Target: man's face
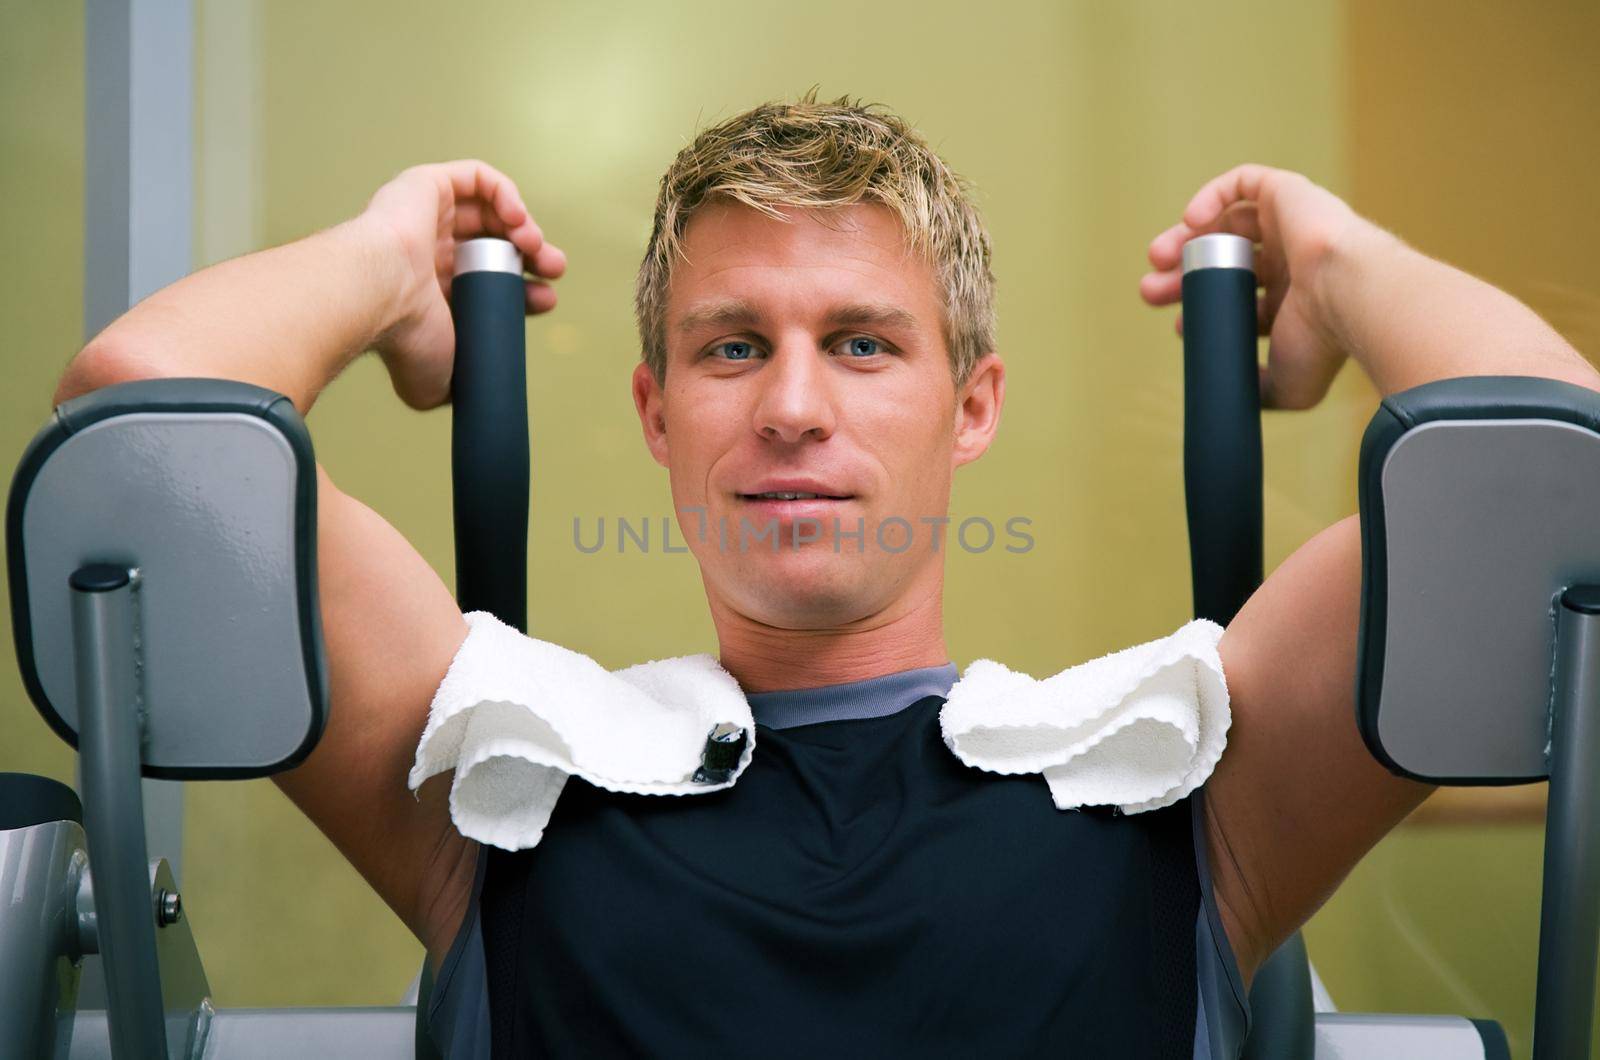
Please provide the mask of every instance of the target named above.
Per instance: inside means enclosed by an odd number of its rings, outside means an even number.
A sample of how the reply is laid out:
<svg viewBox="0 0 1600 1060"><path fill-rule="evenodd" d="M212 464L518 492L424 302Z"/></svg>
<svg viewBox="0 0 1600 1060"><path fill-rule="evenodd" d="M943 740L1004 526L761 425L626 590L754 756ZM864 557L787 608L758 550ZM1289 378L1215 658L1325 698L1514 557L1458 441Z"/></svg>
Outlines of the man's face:
<svg viewBox="0 0 1600 1060"><path fill-rule="evenodd" d="M794 210L781 222L742 205L715 203L699 208L684 232L685 261L675 263L666 318L668 365L663 388L642 363L634 374L634 394L653 456L668 469L680 531L699 562L710 601L763 624L794 629L834 627L883 613L918 588L937 594L947 541L947 516L953 468L982 454L997 422L1003 372L991 355L959 396L953 384L938 288L930 266L906 252L898 219L884 206L859 205L816 214ZM820 496L794 499L761 495L796 492Z"/></svg>

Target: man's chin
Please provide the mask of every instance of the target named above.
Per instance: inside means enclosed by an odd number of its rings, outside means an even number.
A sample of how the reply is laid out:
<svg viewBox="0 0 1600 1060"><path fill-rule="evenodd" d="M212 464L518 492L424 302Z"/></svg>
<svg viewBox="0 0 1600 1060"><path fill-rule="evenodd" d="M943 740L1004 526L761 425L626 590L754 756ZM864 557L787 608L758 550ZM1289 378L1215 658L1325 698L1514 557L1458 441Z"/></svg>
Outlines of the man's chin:
<svg viewBox="0 0 1600 1060"><path fill-rule="evenodd" d="M744 557L737 570L729 571L731 598L742 602L741 610L761 622L782 628L825 628L847 624L874 613L877 604L876 581L864 567L864 557L836 554L829 545Z"/></svg>

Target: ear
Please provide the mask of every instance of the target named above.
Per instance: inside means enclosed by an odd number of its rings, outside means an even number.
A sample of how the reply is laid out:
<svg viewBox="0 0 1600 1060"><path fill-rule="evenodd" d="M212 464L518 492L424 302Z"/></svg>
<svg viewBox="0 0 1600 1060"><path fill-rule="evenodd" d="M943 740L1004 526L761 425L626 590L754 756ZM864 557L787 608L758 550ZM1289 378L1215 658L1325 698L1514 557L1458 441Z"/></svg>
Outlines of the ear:
<svg viewBox="0 0 1600 1060"><path fill-rule="evenodd" d="M1005 367L999 355L992 352L985 355L976 363L957 396L953 458L953 467L958 467L976 459L986 451L998 430L1005 393Z"/></svg>
<svg viewBox="0 0 1600 1060"><path fill-rule="evenodd" d="M641 361L634 369L631 386L632 394L647 446L655 460L664 467L668 465L668 449L662 388L657 382L653 372L647 363Z"/></svg>

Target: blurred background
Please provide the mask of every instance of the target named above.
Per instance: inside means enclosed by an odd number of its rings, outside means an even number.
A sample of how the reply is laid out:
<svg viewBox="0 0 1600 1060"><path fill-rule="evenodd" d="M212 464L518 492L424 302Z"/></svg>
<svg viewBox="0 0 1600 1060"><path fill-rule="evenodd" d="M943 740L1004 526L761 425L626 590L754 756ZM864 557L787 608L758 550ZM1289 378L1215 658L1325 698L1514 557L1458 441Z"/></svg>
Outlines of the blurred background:
<svg viewBox="0 0 1600 1060"><path fill-rule="evenodd" d="M1036 546L1027 554L950 552L946 614L953 661L992 657L1039 675L1172 631L1191 616L1181 477L1181 361L1171 310L1150 310L1136 296L1147 245L1205 180L1244 160L1300 170L1422 250L1490 280L1529 303L1591 358L1600 353L1600 235L1593 174L1600 170L1600 9L1588 2L1464 5L1437 0L1268 3L855 2L477 3L472 6L195 0L193 260L197 266L302 236L358 212L377 185L413 163L478 155L513 175L547 234L570 254L558 312L529 323L534 492L529 631L616 666L716 647L691 556L577 551L572 520L660 518L671 510L665 474L644 452L627 388L638 348L629 299L660 173L697 129L768 99L852 94L896 108L976 187L993 236L1009 397L1004 426L990 454L958 475L952 515L1028 516ZM1312 960L1340 1008L1496 1016L1525 1055L1532 1023L1543 788L1536 787L1440 794L1368 856L1306 930ZM419 969L422 949L336 852L266 780L186 785L183 894L219 1005L391 1004ZM80 5L9 2L0 16L0 219L5 231L0 455L10 468L47 417L56 376L83 341L85 22ZM376 358L364 357L327 391L309 419L319 458L344 489L384 514L452 582L448 410L419 415L398 403ZM1356 510L1355 452L1377 395L1351 366L1319 409L1265 417L1268 570L1318 530ZM72 778L72 757L27 704L10 649L0 653L0 768Z"/></svg>

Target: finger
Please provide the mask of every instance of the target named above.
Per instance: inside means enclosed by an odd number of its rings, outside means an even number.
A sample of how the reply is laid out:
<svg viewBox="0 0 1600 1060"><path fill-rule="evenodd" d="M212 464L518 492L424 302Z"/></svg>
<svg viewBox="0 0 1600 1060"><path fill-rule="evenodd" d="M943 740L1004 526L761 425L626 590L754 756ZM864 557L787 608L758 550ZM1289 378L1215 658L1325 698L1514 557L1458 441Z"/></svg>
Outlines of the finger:
<svg viewBox="0 0 1600 1060"><path fill-rule="evenodd" d="M525 295L526 311L531 314L537 314L547 312L554 308L557 302L557 293L553 286L543 281L534 280L525 282Z"/></svg>
<svg viewBox="0 0 1600 1060"><path fill-rule="evenodd" d="M1243 200L1256 200L1259 196L1262 182L1271 171L1269 167L1256 164L1245 164L1236 167L1210 181L1195 194L1182 215L1185 223L1196 230L1211 224L1230 204Z"/></svg>
<svg viewBox="0 0 1600 1060"><path fill-rule="evenodd" d="M1162 272L1145 274L1140 280L1139 289L1141 297L1151 306L1161 306L1171 304L1181 299L1182 287L1182 275L1176 269Z"/></svg>
<svg viewBox="0 0 1600 1060"><path fill-rule="evenodd" d="M567 266L566 253L554 244L542 243L530 258L530 271L537 276L548 280L558 278L564 274Z"/></svg>
<svg viewBox="0 0 1600 1060"><path fill-rule="evenodd" d="M1265 295L1257 298L1257 308L1256 312L1258 337L1269 336L1274 323L1276 308Z"/></svg>
<svg viewBox="0 0 1600 1060"><path fill-rule="evenodd" d="M1214 227L1215 231L1242 236L1254 243L1260 243L1262 239L1262 231L1257 203L1242 201L1230 205L1221 215Z"/></svg>
<svg viewBox="0 0 1600 1060"><path fill-rule="evenodd" d="M529 215L520 193L511 179L492 167L479 163L475 182L477 197L491 205L496 215L511 229L527 221Z"/></svg>
<svg viewBox="0 0 1600 1060"><path fill-rule="evenodd" d="M513 229L527 219L528 213L514 182L507 176L481 160L469 159L444 164L453 190L458 202L475 199L491 208L507 230Z"/></svg>
<svg viewBox="0 0 1600 1060"><path fill-rule="evenodd" d="M536 262L540 254L549 246L546 242L541 228L529 217L521 224L510 230L506 236L517 248L522 255L527 271L537 271Z"/></svg>
<svg viewBox="0 0 1600 1060"><path fill-rule="evenodd" d="M1148 253L1149 263L1157 269L1164 270L1176 268L1181 262L1181 246L1195 233L1185 224L1179 223L1162 232L1152 240Z"/></svg>
<svg viewBox="0 0 1600 1060"><path fill-rule="evenodd" d="M453 234L458 241L484 236L503 238L507 236L508 230L497 214L483 204L472 200L457 203L453 226Z"/></svg>

